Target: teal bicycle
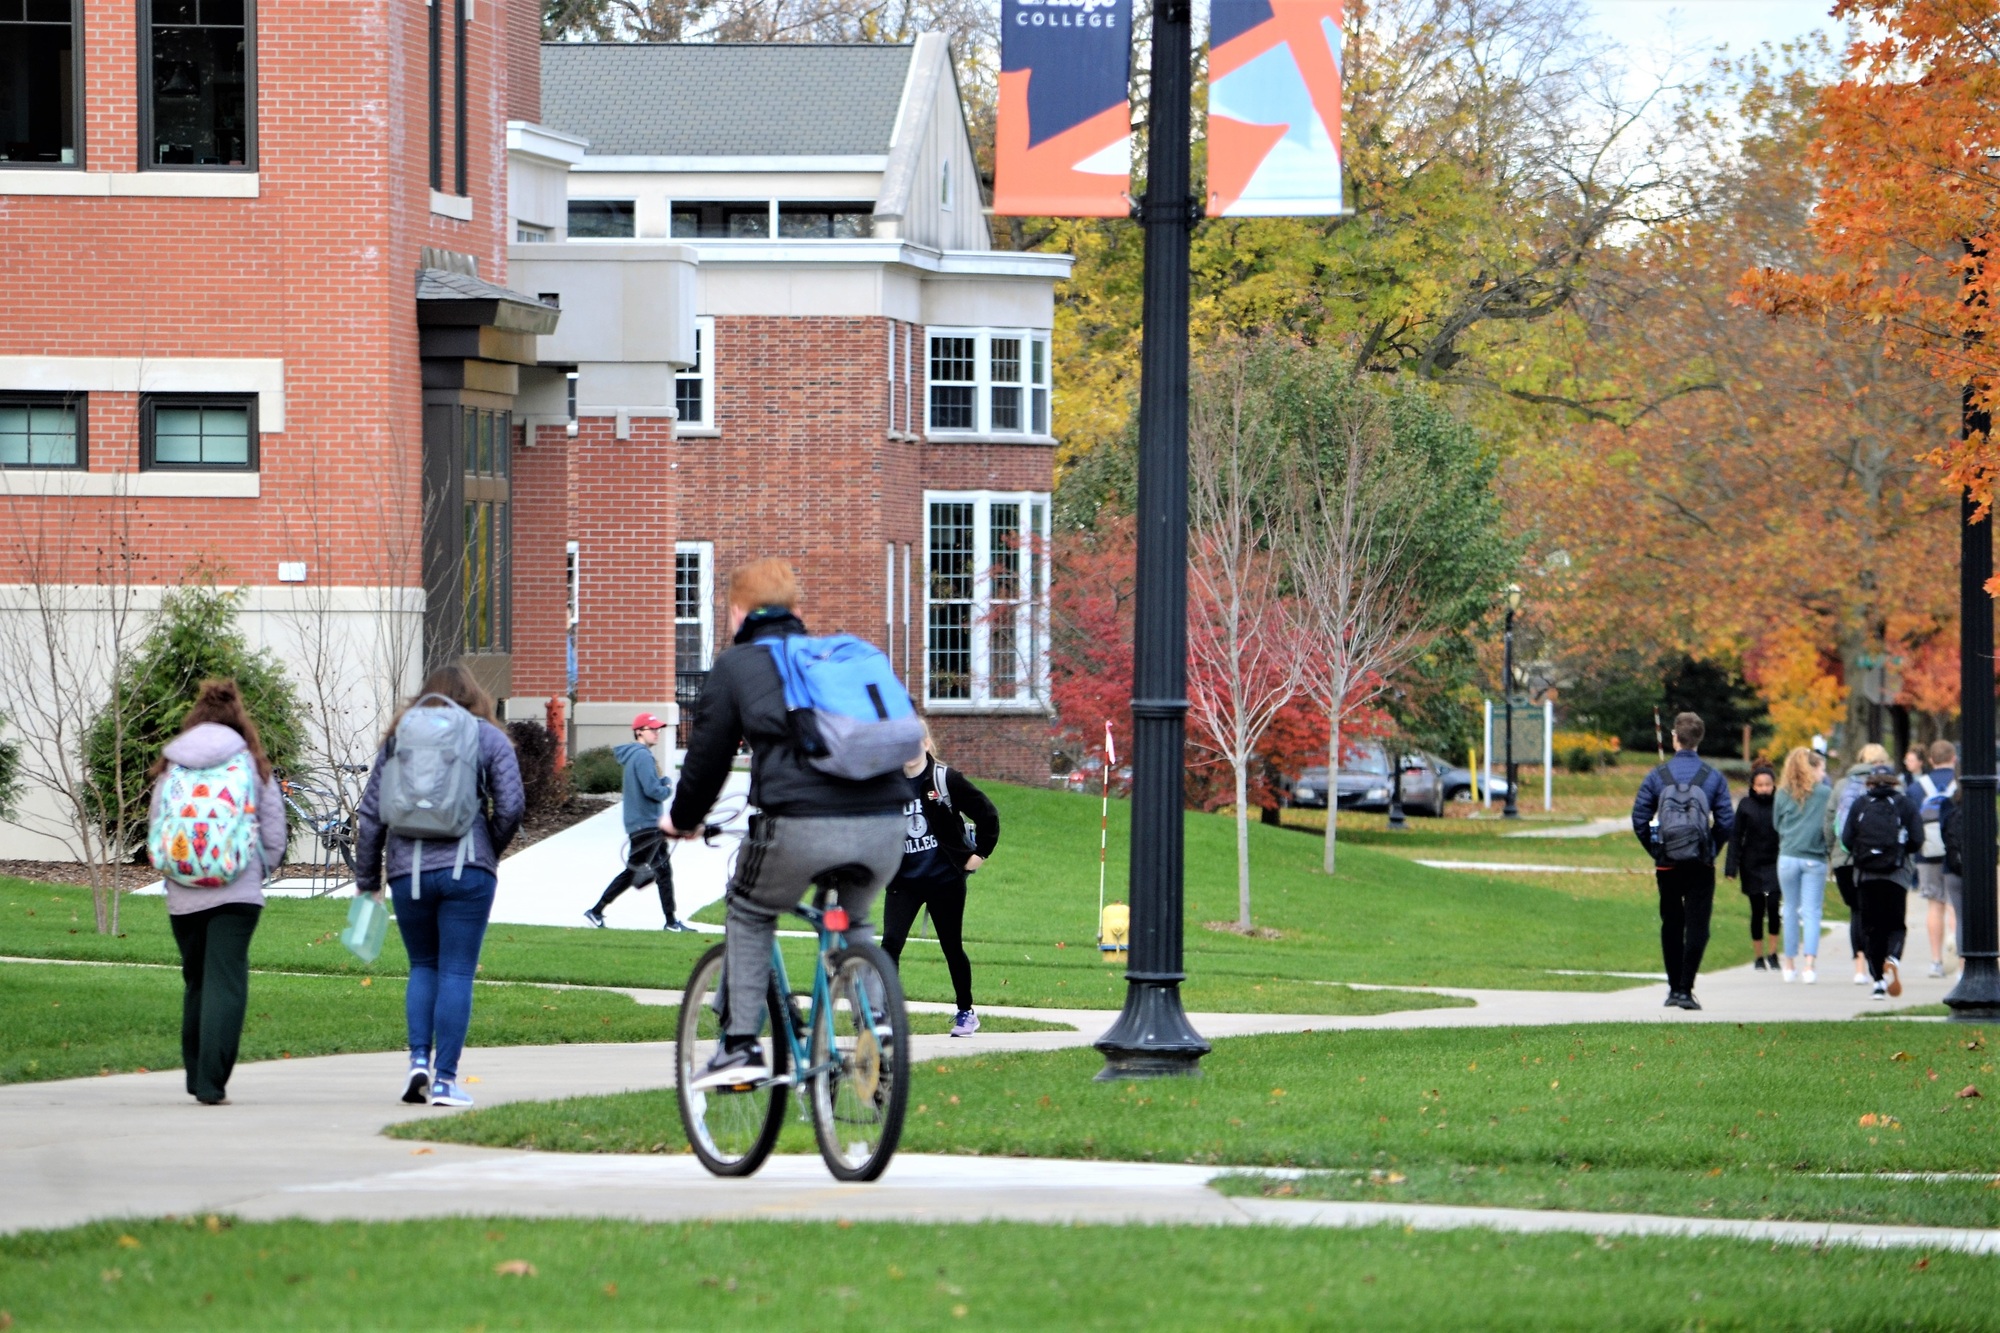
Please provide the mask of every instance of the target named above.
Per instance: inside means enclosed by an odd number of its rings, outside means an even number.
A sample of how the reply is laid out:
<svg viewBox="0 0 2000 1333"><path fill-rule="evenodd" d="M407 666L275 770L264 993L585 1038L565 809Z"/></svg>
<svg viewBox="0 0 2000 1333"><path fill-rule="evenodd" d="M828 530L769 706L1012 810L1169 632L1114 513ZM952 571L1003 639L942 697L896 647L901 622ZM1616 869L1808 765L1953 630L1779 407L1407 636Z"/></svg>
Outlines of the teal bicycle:
<svg viewBox="0 0 2000 1333"><path fill-rule="evenodd" d="M720 1176L747 1176L757 1171L773 1151L784 1122L789 1093L799 1091L799 1117L812 1123L822 1158L834 1176L846 1182L878 1179L896 1150L904 1120L910 1075L910 1035L903 993L894 963L877 945L847 938L849 915L839 904L840 888L866 882L865 868L843 867L814 878L814 892L793 910L812 925L818 938L808 1009L802 1010L788 980L781 952L774 941L770 984L758 1033L771 1058L772 1078L741 1090L695 1090L692 1085L722 1041L726 1011L725 945L713 946L696 963L683 995L677 1032L676 1064L678 1105L692 1150L709 1171Z"/></svg>

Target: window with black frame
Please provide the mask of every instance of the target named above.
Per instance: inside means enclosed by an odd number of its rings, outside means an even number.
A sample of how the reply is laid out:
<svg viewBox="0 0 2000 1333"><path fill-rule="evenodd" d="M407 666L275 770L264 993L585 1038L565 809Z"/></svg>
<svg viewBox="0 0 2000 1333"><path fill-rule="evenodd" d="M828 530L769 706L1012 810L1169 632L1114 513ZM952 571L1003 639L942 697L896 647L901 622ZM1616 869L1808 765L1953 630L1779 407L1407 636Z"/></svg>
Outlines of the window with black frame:
<svg viewBox="0 0 2000 1333"><path fill-rule="evenodd" d="M464 490L461 583L464 652L471 653L506 653L511 643L511 510L510 499L511 413L482 408L460 408Z"/></svg>
<svg viewBox="0 0 2000 1333"><path fill-rule="evenodd" d="M255 166L254 84L255 80L254 15L251 0L142 0L141 80L146 163L153 167L250 168Z"/></svg>
<svg viewBox="0 0 2000 1333"><path fill-rule="evenodd" d="M79 468L85 465L85 400L83 395L32 395L0 394L0 468Z"/></svg>
<svg viewBox="0 0 2000 1333"><path fill-rule="evenodd" d="M216 470L255 471L258 466L257 401L255 395L214 395L148 394L141 398L141 467L148 470Z"/></svg>
<svg viewBox="0 0 2000 1333"><path fill-rule="evenodd" d="M82 82L78 38L80 0L0 0L0 166L60 167L81 165L79 97Z"/></svg>

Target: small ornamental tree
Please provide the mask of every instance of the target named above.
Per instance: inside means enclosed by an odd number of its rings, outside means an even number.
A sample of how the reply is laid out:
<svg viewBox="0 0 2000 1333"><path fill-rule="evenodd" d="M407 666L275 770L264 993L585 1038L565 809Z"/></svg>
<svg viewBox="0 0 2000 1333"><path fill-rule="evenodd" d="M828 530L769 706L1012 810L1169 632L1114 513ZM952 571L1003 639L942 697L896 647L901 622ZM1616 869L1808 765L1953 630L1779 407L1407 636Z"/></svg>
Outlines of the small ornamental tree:
<svg viewBox="0 0 2000 1333"><path fill-rule="evenodd" d="M267 650L253 650L235 622L242 593L218 587L211 572L198 572L193 580L164 594L157 621L122 669L114 687L118 707L108 704L93 720L84 738L84 756L90 774L93 815L108 837L121 838L128 853L143 845L150 793L149 772L165 744L177 734L203 679L235 678L271 763L280 770L295 767L305 744L304 713L294 687L276 656Z"/></svg>

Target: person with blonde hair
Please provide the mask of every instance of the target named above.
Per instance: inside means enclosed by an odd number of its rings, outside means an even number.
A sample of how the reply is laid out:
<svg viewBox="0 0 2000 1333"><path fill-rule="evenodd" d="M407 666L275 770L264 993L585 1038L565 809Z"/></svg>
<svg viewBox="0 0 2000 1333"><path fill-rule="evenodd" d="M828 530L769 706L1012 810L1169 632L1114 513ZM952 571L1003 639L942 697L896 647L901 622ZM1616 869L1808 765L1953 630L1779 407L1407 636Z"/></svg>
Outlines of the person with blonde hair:
<svg viewBox="0 0 2000 1333"><path fill-rule="evenodd" d="M1788 752L1774 799L1773 814L1779 837L1778 876L1781 891L1782 967L1784 980L1791 981L1796 971L1805 984L1816 983L1816 955L1821 934L1825 888L1830 866L1825 830L1826 807L1832 792L1820 779L1820 771L1809 748L1800 745Z"/></svg>
<svg viewBox="0 0 2000 1333"><path fill-rule="evenodd" d="M956 1011L951 1037L970 1037L979 1030L971 983L971 965L962 942L968 878L993 853L1000 833L999 815L991 800L961 773L940 761L927 723L924 727L924 754L902 768L910 784L903 860L885 895L882 947L898 965L910 930L921 912L928 909L953 986ZM964 820L972 820L973 833L968 836Z"/></svg>
<svg viewBox="0 0 2000 1333"><path fill-rule="evenodd" d="M740 745L747 741L751 754L749 800L756 810L726 894L726 997L722 1041L693 1090L751 1086L773 1075L759 1039L779 914L798 905L819 875L852 867L866 877L842 891L840 904L850 916L849 939L871 943L870 908L903 859L908 779L898 770L860 781L834 776L814 767L795 736L779 670L767 641L807 635L796 608L801 592L791 564L770 556L733 569L728 585L734 644L717 658L699 697L678 789L658 827L670 838L695 838L722 788Z"/></svg>
<svg viewBox="0 0 2000 1333"><path fill-rule="evenodd" d="M1855 761L1842 778L1832 781L1830 797L1824 814L1823 833L1828 851L1830 872L1849 915L1849 938L1855 969L1854 984L1867 985L1871 979L1866 958L1864 916L1856 883L1852 855L1840 836L1853 803L1866 793L1871 772L1879 765L1886 766L1891 760L1885 746L1871 742L1860 747ZM1887 953L1899 962L1904 931L1897 927Z"/></svg>

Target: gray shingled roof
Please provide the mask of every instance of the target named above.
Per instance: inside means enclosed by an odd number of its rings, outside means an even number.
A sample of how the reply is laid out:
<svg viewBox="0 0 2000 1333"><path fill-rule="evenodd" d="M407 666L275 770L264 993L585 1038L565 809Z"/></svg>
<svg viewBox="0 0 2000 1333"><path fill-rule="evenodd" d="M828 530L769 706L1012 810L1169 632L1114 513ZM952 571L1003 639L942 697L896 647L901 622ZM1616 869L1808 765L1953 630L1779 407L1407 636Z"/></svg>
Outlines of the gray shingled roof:
<svg viewBox="0 0 2000 1333"><path fill-rule="evenodd" d="M543 123L589 139L591 156L665 156L874 155L887 153L912 50L910 45L546 43L542 49Z"/></svg>

